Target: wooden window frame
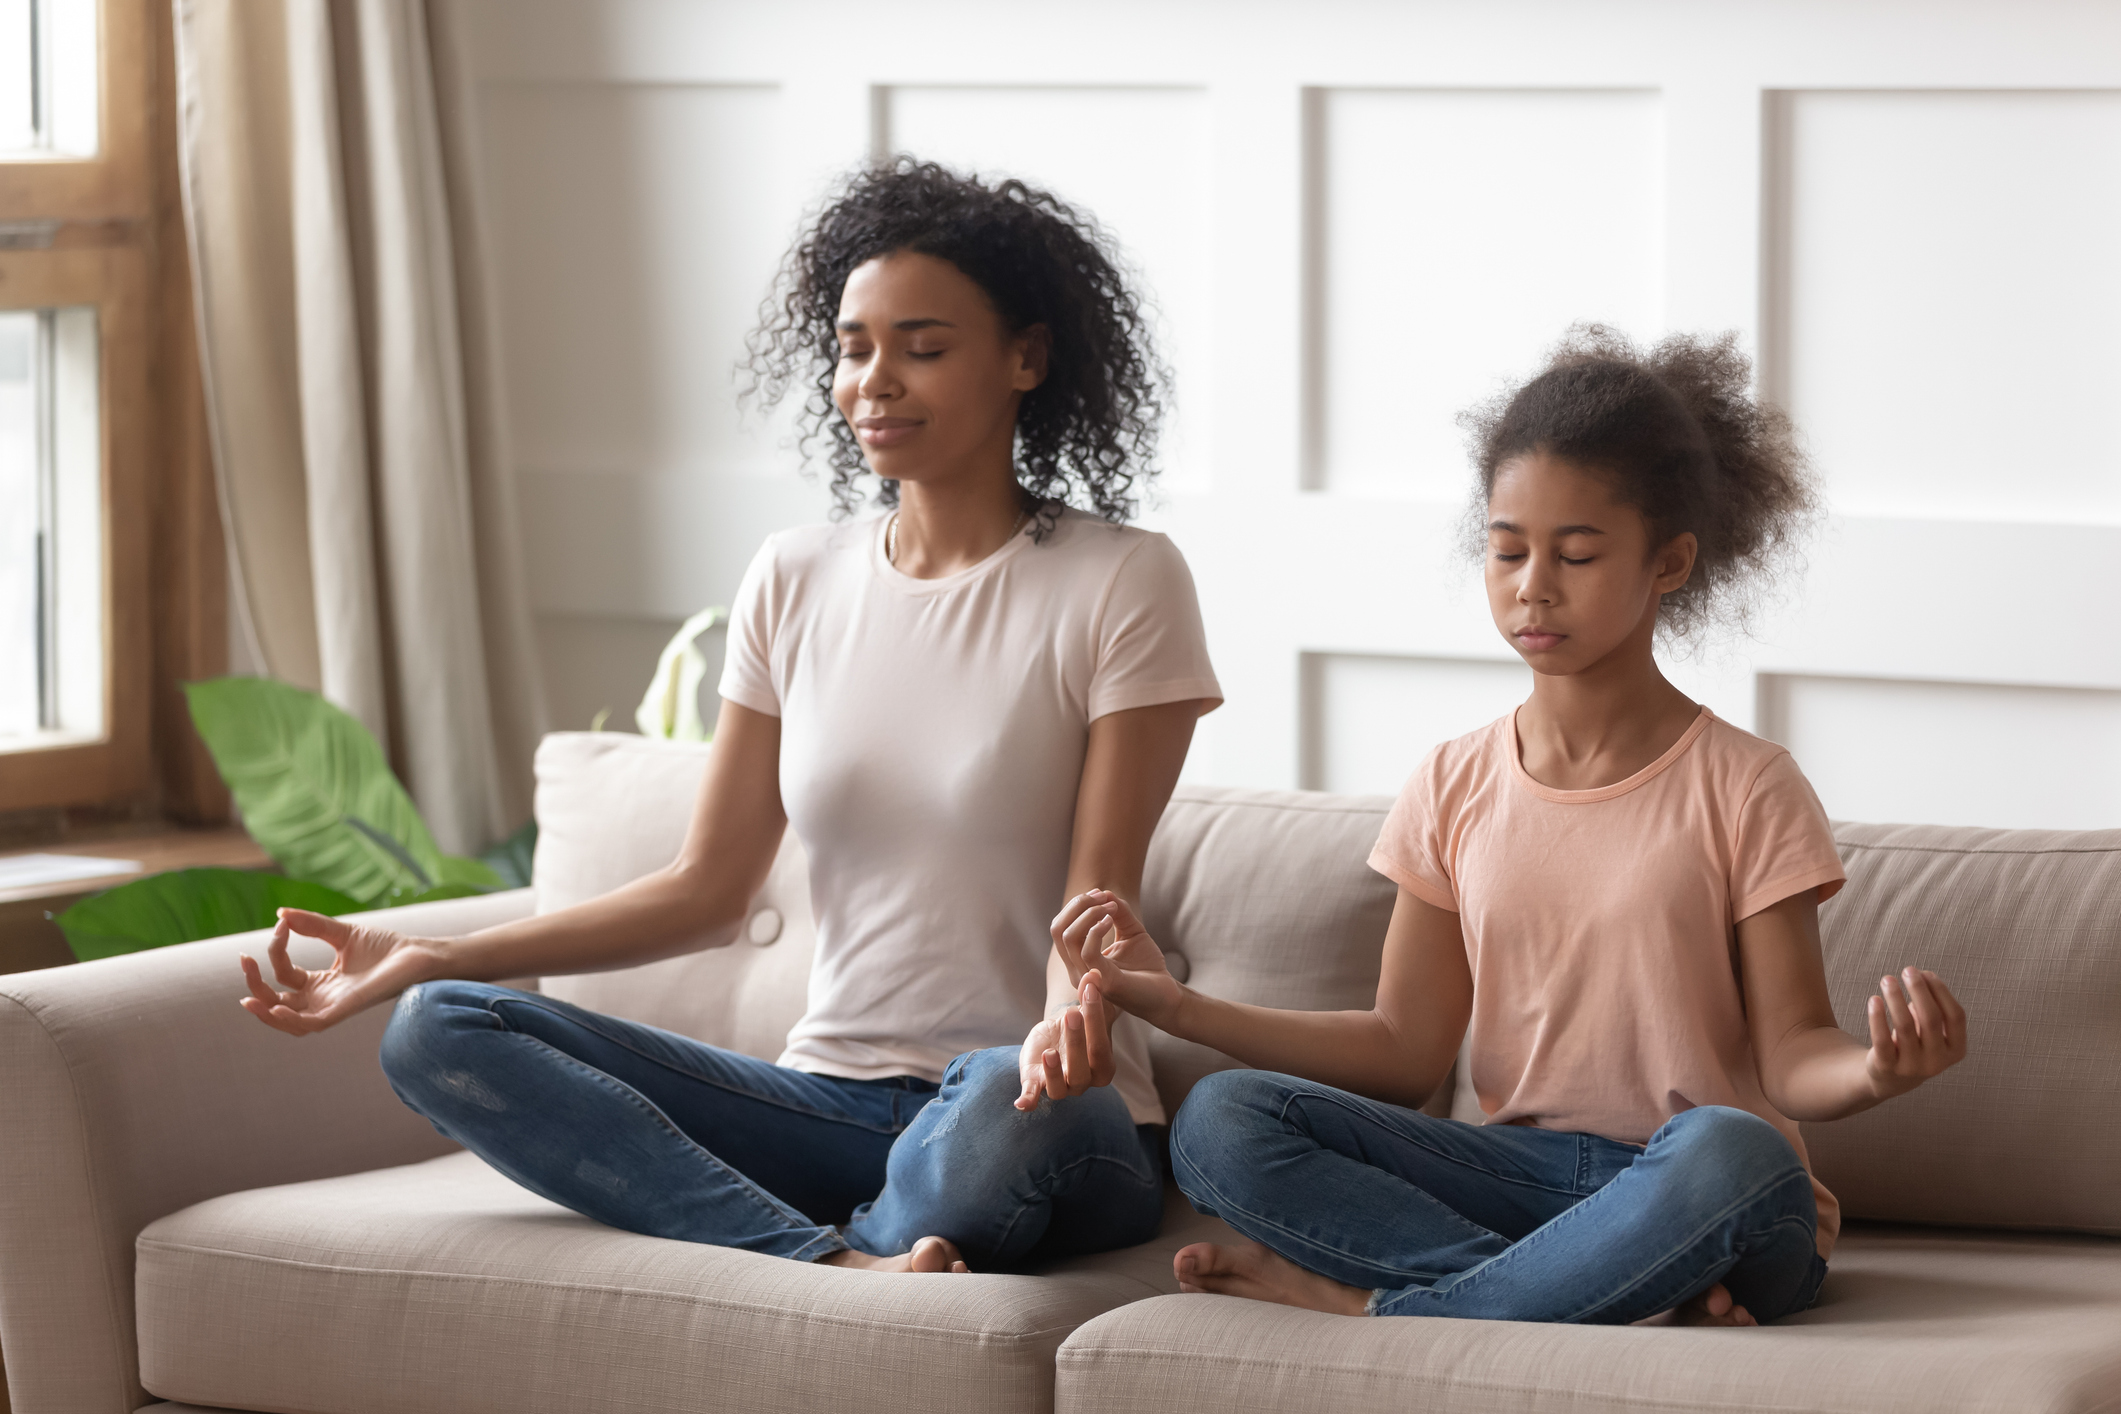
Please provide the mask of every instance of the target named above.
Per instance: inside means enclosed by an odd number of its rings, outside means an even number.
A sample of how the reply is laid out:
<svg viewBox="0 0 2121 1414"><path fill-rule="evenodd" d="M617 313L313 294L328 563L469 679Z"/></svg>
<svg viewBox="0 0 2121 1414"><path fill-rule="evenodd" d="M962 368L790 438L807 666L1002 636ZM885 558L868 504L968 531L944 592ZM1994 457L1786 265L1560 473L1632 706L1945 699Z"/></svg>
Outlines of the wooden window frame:
<svg viewBox="0 0 2121 1414"><path fill-rule="evenodd" d="M190 728L177 683L226 671L226 569L200 393L187 252L179 198L172 15L168 0L98 0L99 150L93 158L38 155L0 160L0 309L94 306L98 311L104 555L104 722L101 740L0 747L0 814L78 808L203 822L226 818L226 795Z"/></svg>

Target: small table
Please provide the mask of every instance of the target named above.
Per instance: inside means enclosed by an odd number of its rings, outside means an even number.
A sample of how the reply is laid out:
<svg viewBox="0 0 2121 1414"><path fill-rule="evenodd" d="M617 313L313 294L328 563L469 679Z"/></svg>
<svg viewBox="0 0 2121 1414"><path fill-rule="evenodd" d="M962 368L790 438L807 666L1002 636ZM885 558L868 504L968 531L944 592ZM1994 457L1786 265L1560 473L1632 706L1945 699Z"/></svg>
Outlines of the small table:
<svg viewBox="0 0 2121 1414"><path fill-rule="evenodd" d="M0 861L35 853L137 861L140 869L87 879L74 879L0 890L0 974L70 964L75 961L59 927L49 919L89 895L162 872L190 867L269 868L273 862L242 829L233 827L199 829L159 823L115 827L36 846L0 851Z"/></svg>

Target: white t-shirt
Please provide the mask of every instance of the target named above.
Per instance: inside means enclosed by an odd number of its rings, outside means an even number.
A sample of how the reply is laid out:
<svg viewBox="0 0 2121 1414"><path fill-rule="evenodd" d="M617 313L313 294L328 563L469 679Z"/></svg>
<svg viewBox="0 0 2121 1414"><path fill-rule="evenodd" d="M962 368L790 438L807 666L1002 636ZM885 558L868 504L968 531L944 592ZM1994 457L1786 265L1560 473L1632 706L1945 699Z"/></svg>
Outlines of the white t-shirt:
<svg viewBox="0 0 2121 1414"><path fill-rule="evenodd" d="M786 813L808 853L817 939L806 1013L791 1031L781 1065L862 1080L908 1074L936 1080L960 1052L1019 1044L1044 1013L1050 919L1064 901L1074 813L1091 720L1111 712L1197 698L1220 704L1190 572L1168 538L1067 510L1041 544L1024 532L977 565L938 580L912 579L884 558L884 519L792 529L769 537L747 571L732 612L721 697L782 720L780 782ZM1146 1029L1128 1017L1116 1033L1117 1087L1138 1124L1165 1122L1148 1070Z"/></svg>

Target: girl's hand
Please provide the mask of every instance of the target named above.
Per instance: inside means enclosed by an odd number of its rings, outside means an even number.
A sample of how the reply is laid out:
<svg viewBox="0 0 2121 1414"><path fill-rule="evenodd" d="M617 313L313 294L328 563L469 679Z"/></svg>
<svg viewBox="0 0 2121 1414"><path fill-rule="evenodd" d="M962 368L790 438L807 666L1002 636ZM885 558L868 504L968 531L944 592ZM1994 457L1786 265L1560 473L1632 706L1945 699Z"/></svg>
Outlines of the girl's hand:
<svg viewBox="0 0 2121 1414"><path fill-rule="evenodd" d="M1125 900L1105 890L1093 890L1071 901L1055 925L1056 942L1072 974L1078 974L1081 999L1086 1008L1108 1002L1161 1027L1175 1015L1184 990L1168 971L1163 954Z"/></svg>
<svg viewBox="0 0 2121 1414"><path fill-rule="evenodd" d="M1867 1077L1875 1095L1882 1100L1904 1093L1962 1060L1967 1052L1967 1014L1936 973L1909 967L1898 977L1881 977L1880 994L1870 997L1867 1007L1871 1044L1866 1059Z"/></svg>
<svg viewBox="0 0 2121 1414"><path fill-rule="evenodd" d="M436 974L433 943L372 926L358 925L300 909L282 908L267 953L282 992L267 985L255 960L245 955L240 963L251 993L239 1001L243 1008L274 1028L298 1036L321 1031ZM287 940L295 932L324 941L335 950L330 968L313 972L292 964Z"/></svg>

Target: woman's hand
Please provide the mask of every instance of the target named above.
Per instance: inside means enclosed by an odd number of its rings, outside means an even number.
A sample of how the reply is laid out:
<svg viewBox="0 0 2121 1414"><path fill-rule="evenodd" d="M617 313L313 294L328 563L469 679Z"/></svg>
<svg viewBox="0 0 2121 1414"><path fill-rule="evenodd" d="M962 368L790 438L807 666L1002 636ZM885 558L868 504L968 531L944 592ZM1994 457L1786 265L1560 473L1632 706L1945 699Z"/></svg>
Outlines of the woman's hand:
<svg viewBox="0 0 2121 1414"><path fill-rule="evenodd" d="M275 976L284 991L267 986L257 962L246 954L240 961L251 994L241 999L243 1008L269 1025L297 1037L321 1031L436 974L437 961L434 944L373 926L359 925L299 909L282 908L267 952ZM336 953L331 967L319 972L294 966L288 952L288 937L295 932L327 942Z"/></svg>
<svg viewBox="0 0 2121 1414"><path fill-rule="evenodd" d="M1034 1110L1042 1095L1059 1101L1111 1082L1115 1071L1108 1012L1101 1006L1071 1005L1059 1015L1034 1025L1020 1050L1019 1067L1022 1090L1014 1105L1021 1111Z"/></svg>
<svg viewBox="0 0 2121 1414"><path fill-rule="evenodd" d="M1881 1101L1906 1092L1964 1059L1967 1052L1967 1014L1941 979L1934 973L1908 966L1899 977L1881 977L1879 994L1868 999L1867 1012L1871 1043L1866 1058L1867 1077L1875 1097Z"/></svg>
<svg viewBox="0 0 2121 1414"><path fill-rule="evenodd" d="M1125 900L1106 890L1092 890L1071 901L1055 924L1056 943L1072 974L1078 975L1085 1009L1106 1001L1167 1030L1184 996L1184 988L1170 975L1162 952Z"/></svg>

